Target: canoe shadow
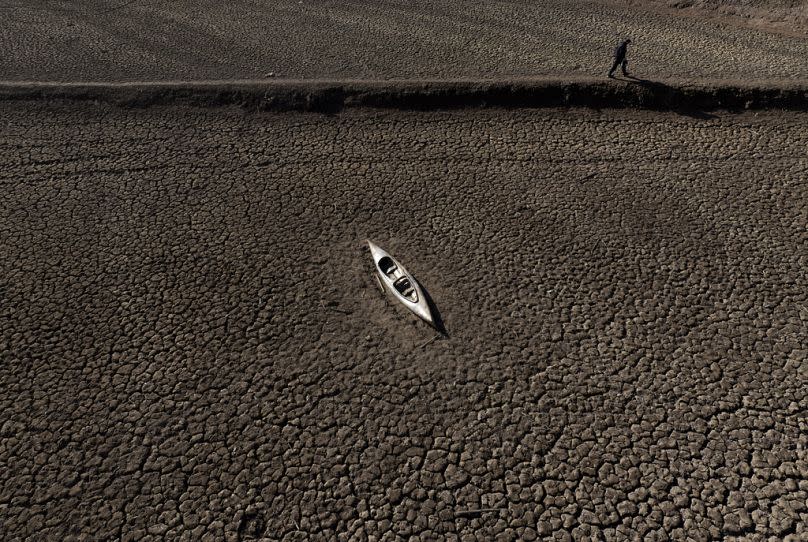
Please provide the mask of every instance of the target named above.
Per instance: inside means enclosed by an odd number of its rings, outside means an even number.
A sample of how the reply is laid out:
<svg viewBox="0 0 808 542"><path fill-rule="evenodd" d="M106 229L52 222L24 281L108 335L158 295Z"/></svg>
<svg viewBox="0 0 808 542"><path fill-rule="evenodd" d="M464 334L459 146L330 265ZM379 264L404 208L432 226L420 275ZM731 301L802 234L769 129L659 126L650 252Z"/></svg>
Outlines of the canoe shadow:
<svg viewBox="0 0 808 542"><path fill-rule="evenodd" d="M433 299L424 285L419 280L418 282L433 319L433 327L442 335L446 338L450 338L446 329L444 321Z"/></svg>

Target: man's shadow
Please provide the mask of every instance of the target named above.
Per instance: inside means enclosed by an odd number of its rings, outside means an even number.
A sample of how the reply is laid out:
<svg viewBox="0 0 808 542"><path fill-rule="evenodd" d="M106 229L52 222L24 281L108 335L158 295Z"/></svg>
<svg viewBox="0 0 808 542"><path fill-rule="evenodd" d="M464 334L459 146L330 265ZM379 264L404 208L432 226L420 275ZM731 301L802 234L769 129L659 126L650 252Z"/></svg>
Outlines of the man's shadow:
<svg viewBox="0 0 808 542"><path fill-rule="evenodd" d="M661 82L637 77L633 75L628 75L624 74L622 76L627 83L638 85L656 94L669 95L673 95L677 90L669 85ZM719 118L718 116L696 108L692 108L683 106L673 107L671 110L681 115L701 120L709 120Z"/></svg>

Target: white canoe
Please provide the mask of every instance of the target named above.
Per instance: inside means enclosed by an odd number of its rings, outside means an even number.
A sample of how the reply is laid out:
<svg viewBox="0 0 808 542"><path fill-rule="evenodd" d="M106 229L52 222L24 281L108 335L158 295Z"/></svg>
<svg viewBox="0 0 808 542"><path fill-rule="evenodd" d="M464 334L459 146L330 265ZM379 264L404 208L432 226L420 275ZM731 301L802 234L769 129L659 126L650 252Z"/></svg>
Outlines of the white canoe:
<svg viewBox="0 0 808 542"><path fill-rule="evenodd" d="M434 325L433 318L424 294L418 283L401 264L384 250L367 240L375 266L382 282L398 301L419 317L431 325Z"/></svg>

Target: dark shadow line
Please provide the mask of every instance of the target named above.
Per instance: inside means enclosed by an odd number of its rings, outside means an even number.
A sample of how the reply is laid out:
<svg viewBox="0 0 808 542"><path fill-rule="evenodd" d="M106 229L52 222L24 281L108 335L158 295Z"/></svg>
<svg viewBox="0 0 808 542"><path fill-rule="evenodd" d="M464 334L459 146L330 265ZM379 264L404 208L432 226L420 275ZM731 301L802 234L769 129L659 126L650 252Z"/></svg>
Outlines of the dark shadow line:
<svg viewBox="0 0 808 542"><path fill-rule="evenodd" d="M661 82L637 77L633 75L623 75L624 79L627 83L637 85L655 92L666 92L672 95L677 89ZM688 107L685 105L677 107L672 107L671 111L684 116L701 120L709 120L719 118L718 116L707 112L702 109L695 107Z"/></svg>
<svg viewBox="0 0 808 542"><path fill-rule="evenodd" d="M142 0L130 0L130 1L110 8L105 10L97 11L96 14L103 14L113 12L125 8Z"/></svg>

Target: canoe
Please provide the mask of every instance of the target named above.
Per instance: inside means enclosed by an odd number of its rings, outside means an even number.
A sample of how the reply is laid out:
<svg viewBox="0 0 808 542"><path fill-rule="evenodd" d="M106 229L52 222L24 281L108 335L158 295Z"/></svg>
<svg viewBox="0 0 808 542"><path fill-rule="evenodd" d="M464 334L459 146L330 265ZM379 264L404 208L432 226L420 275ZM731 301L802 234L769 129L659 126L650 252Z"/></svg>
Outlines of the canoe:
<svg viewBox="0 0 808 542"><path fill-rule="evenodd" d="M411 274L406 270L402 264L381 248L368 240L367 242L369 246L375 267L380 277L382 282L398 301L419 317L431 325L434 325L433 317L421 287Z"/></svg>

